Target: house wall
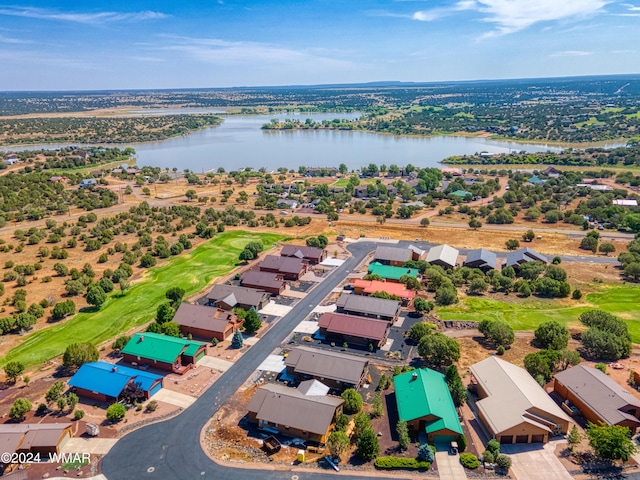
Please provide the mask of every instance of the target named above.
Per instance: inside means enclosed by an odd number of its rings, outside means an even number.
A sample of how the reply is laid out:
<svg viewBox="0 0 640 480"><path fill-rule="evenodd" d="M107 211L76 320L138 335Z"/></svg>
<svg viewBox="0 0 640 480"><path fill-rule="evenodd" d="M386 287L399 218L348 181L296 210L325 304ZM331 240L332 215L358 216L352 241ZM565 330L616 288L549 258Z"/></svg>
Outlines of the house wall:
<svg viewBox="0 0 640 480"><path fill-rule="evenodd" d="M266 287L261 285L253 284L246 282L242 282L242 286L253 288L265 291L272 294L277 295L281 294L285 287L284 282L279 288L273 287Z"/></svg>
<svg viewBox="0 0 640 480"><path fill-rule="evenodd" d="M325 444L330 429L331 431L331 424L327 431L323 434L319 434L310 432L306 432L297 428L292 427L288 427L284 425L279 425L261 420L256 419L257 413L258 412L249 412L249 421L255 423L261 428L268 428L277 430L282 435L305 439L305 440L321 444Z"/></svg>
<svg viewBox="0 0 640 480"><path fill-rule="evenodd" d="M215 338L219 341L224 341L235 332L234 324L228 324L224 332L213 331L208 329L198 328L181 325L179 330L185 335L191 334L192 336L210 341Z"/></svg>
<svg viewBox="0 0 640 480"><path fill-rule="evenodd" d="M548 432L543 429L526 422L524 422L505 431L499 432L495 435L497 440L501 443L505 443L509 444L516 443L538 443L532 440L541 440L539 443L546 443L548 440ZM533 437L537 435L537 439Z"/></svg>
<svg viewBox="0 0 640 480"><path fill-rule="evenodd" d="M350 384L342 382L341 381L324 377L302 374L295 371L293 366L287 366L286 369L287 376L292 377L298 383L307 380L314 379L321 382L332 389L342 391L349 388L359 389L362 384L367 372L366 367L363 374L357 384Z"/></svg>
<svg viewBox="0 0 640 480"><path fill-rule="evenodd" d="M76 387L74 392L79 396L85 398L107 403L114 401L115 399L112 397L85 389Z"/></svg>
<svg viewBox="0 0 640 480"><path fill-rule="evenodd" d="M443 429L429 433L427 437L428 439L428 443L433 445L436 443L434 438L443 436L450 437L457 439L459 435L457 432L452 431L448 429Z"/></svg>
<svg viewBox="0 0 640 480"><path fill-rule="evenodd" d="M564 400L568 400L574 404L588 421L595 424L601 423L609 424L606 420L600 417L596 412L591 409L591 407L567 388L556 378L554 381L554 391L558 393ZM629 420L625 420L616 424L616 425L625 426L629 428L632 434L635 434L640 422L634 422Z"/></svg>
<svg viewBox="0 0 640 480"><path fill-rule="evenodd" d="M123 354L123 360L128 363L140 365L147 365L156 369L177 373L174 368L173 364L166 363L164 362L160 362L142 357L135 356L130 354Z"/></svg>
<svg viewBox="0 0 640 480"><path fill-rule="evenodd" d="M321 328L320 333L329 341L337 342L339 344L346 342L349 344L358 345L368 347L369 343L373 343L375 348L377 349L384 345L386 342L388 331L385 333L385 337L378 343L374 340L367 339L360 337L353 336L340 334L331 332L328 332L326 328Z"/></svg>
<svg viewBox="0 0 640 480"><path fill-rule="evenodd" d="M563 418L553 415L548 412L542 410L535 407L529 408L529 412L542 418L548 421L552 425L550 428L554 429L556 425L561 426L561 433L566 434L569 430L573 424L573 423Z"/></svg>

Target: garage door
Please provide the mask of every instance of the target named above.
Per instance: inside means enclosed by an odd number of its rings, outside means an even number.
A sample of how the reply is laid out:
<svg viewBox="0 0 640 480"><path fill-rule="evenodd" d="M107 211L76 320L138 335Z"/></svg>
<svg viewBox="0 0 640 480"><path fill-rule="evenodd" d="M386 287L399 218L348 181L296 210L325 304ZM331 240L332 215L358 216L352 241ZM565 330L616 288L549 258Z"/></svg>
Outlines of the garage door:
<svg viewBox="0 0 640 480"><path fill-rule="evenodd" d="M501 436L500 439L500 444L512 444L513 442L513 436Z"/></svg>
<svg viewBox="0 0 640 480"><path fill-rule="evenodd" d="M532 435L532 439L531 442L534 443L544 443L544 434L539 434L541 435Z"/></svg>
<svg viewBox="0 0 640 480"><path fill-rule="evenodd" d="M151 397L155 394L162 388L162 384L161 383L157 383L149 392L149 397Z"/></svg>
<svg viewBox="0 0 640 480"><path fill-rule="evenodd" d="M440 435L436 435L432 438L434 438L434 444L444 444L448 445L453 441L457 441L457 437L453 436Z"/></svg>
<svg viewBox="0 0 640 480"><path fill-rule="evenodd" d="M529 439L528 435L519 435L517 436L516 437L516 443L528 443L528 439Z"/></svg>
<svg viewBox="0 0 640 480"><path fill-rule="evenodd" d="M202 351L196 355L196 362L197 362L202 359L205 355L205 351L204 350Z"/></svg>

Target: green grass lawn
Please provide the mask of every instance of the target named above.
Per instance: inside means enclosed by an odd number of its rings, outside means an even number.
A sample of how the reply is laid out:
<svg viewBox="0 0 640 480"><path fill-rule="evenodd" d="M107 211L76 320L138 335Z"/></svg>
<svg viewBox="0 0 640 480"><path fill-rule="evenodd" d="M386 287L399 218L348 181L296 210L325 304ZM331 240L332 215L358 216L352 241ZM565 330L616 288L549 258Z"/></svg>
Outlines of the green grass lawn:
<svg viewBox="0 0 640 480"><path fill-rule="evenodd" d="M629 285L604 285L599 292L589 294L576 306L568 306L566 300L540 299L532 297L528 299L520 299L513 294L506 296L504 302L481 297L467 297L457 306L437 308L438 316L443 320L479 321L486 318L491 318L505 321L516 330L533 330L543 321L552 319L566 325L579 325L578 316L586 310L598 308L618 316L626 320L634 343L640 343L640 310L638 306L640 302L640 287Z"/></svg>
<svg viewBox="0 0 640 480"><path fill-rule="evenodd" d="M165 293L170 287L178 286L186 290L186 296L196 293L205 287L215 278L228 273L237 265L239 253L249 241L262 241L267 251L276 242L285 239L284 235L231 231L220 235L187 253L171 259L166 265L149 269L143 280L136 283L121 297L116 293L110 295L107 301L99 311L79 313L68 321L26 335L22 343L8 352L2 363L15 360L21 362L26 366L40 364L63 353L67 345L76 342L90 342L96 345L115 337L120 333L141 325L154 318L158 306L166 301Z"/></svg>
<svg viewBox="0 0 640 480"><path fill-rule="evenodd" d="M335 182L335 183L331 184L331 186L338 188L346 188L350 180L350 177L344 177ZM372 178L361 178L360 181L360 185L366 185L374 182L376 180Z"/></svg>

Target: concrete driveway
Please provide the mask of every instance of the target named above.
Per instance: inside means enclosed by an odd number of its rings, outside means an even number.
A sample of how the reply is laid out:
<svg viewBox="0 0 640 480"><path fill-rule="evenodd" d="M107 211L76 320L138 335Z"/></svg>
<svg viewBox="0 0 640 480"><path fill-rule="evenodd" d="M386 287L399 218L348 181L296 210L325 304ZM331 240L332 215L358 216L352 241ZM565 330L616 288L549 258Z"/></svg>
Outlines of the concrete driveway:
<svg viewBox="0 0 640 480"><path fill-rule="evenodd" d="M572 478L554 453L557 443L552 441L543 446L540 444L527 444L501 445L501 453L509 455L512 460L512 471L516 478L520 480L571 480Z"/></svg>
<svg viewBox="0 0 640 480"><path fill-rule="evenodd" d="M459 455L451 455L445 451L438 451L435 455L439 478L442 480L466 480L467 478L464 468L460 463L460 459Z"/></svg>
<svg viewBox="0 0 640 480"><path fill-rule="evenodd" d="M69 439L61 448L61 452L68 453L86 453L106 455L108 453L118 440L114 438L86 437L75 437Z"/></svg>
<svg viewBox="0 0 640 480"><path fill-rule="evenodd" d="M230 368L233 366L233 362L232 362L215 357L205 356L199 361L198 365L206 367L215 369L222 372L226 372Z"/></svg>
<svg viewBox="0 0 640 480"><path fill-rule="evenodd" d="M159 401L183 408L187 408L193 404L197 400L194 397L177 392L172 391L167 389L168 388L163 388L157 393L153 396L153 400Z"/></svg>

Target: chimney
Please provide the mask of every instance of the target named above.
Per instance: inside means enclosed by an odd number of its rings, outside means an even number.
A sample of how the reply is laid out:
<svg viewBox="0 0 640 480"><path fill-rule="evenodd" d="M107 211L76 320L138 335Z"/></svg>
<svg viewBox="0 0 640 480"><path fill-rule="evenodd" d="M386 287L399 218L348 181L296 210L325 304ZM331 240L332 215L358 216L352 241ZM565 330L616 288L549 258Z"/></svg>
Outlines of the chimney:
<svg viewBox="0 0 640 480"><path fill-rule="evenodd" d="M118 372L118 367L116 366L114 366L112 370L112 372Z"/></svg>
<svg viewBox="0 0 640 480"><path fill-rule="evenodd" d="M418 376L418 373L417 372L413 372L412 375L412 381L415 380L417 380Z"/></svg>
<svg viewBox="0 0 640 480"><path fill-rule="evenodd" d="M138 342L142 342L144 340L144 336L142 334L139 338Z"/></svg>

